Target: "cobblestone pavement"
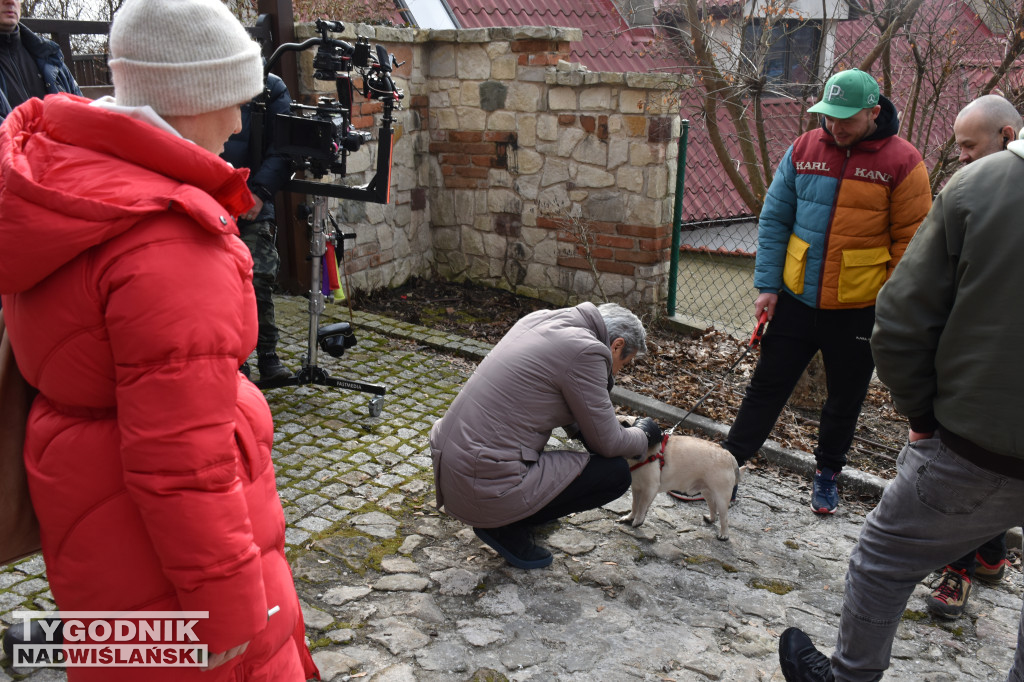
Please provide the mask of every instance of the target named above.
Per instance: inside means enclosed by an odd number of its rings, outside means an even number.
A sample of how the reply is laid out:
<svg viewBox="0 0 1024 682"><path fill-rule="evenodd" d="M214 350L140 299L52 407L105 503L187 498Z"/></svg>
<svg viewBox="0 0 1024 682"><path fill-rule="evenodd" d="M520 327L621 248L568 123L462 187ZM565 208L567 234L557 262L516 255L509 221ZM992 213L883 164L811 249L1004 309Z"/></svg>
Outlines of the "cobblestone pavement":
<svg viewBox="0 0 1024 682"><path fill-rule="evenodd" d="M601 509L579 514L543 529L543 542L556 553L552 567L535 571L514 570L476 539L471 530L434 510L427 434L488 346L380 317L355 314L358 344L339 359L321 357L320 365L337 377L387 386L382 415L370 418L367 393L309 386L268 391L275 418L277 480L288 520L287 543L306 617L308 636L324 680L435 681L496 680L716 680L745 682L783 679L777 663L777 637L786 626L798 624L824 645L834 643L847 559L867 509L845 501L834 518L817 518L808 508L809 485L805 477L778 471L747 473L730 516L731 542L719 542L701 519L705 505L678 503L662 494L642 527L633 529L616 521L629 507L628 495ZM1013 657L1022 594L1020 573L1013 570L999 588L976 588L964 617L953 623L938 622L924 613L925 586L918 587L895 643L893 665L885 680L942 682L1004 679ZM54 609L40 556L0 570L0 619L11 623L13 609ZM294 368L305 351L307 320L303 298L280 297L277 312L285 333L281 356ZM63 670L14 668L5 660L0 679L65 680ZM349 319L345 308L331 307L324 321Z"/></svg>

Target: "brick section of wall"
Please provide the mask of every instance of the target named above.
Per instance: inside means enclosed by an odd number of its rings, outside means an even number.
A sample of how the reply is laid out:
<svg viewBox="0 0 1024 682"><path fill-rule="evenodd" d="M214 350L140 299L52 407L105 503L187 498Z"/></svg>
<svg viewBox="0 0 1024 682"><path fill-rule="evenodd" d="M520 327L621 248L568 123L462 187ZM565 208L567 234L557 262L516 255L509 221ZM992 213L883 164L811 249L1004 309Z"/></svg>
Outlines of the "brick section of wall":
<svg viewBox="0 0 1024 682"><path fill-rule="evenodd" d="M383 44L405 64L394 75L406 92L402 111L396 113L391 202L386 206L342 202L338 215L358 236L355 244L346 244L347 269L357 290L397 285L409 277L435 272L454 280L470 280L560 304L596 299L598 291L635 309L653 310L666 296L678 122L676 93L682 82L664 75L591 73L568 61L571 42L582 39L580 29L532 27L431 31L353 25L341 37L351 41L358 35ZM376 157L375 143L348 157L348 183L366 183L372 175ZM380 122L380 103L363 101L358 93L352 114L355 127L365 130ZM312 53L304 53L308 101L316 101L310 72Z"/></svg>

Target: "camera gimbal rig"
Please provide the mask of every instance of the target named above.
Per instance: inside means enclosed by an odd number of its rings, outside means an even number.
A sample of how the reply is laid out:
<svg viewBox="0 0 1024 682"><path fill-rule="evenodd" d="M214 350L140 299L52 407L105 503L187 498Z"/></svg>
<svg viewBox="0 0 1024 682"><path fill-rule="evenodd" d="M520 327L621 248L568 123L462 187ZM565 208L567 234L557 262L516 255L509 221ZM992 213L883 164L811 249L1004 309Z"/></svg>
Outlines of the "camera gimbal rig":
<svg viewBox="0 0 1024 682"><path fill-rule="evenodd" d="M345 349L356 345L356 340L350 321L319 327L319 319L324 309L325 297L321 292L322 260L329 240L342 255L344 239L354 238L355 234L341 234L327 207L327 197L385 204L389 202L394 109L403 97L402 91L395 86L390 74L396 64L383 46L377 45L373 56L368 40L360 37L354 45L327 35L345 30L342 22L317 20L316 28L320 35L300 43L286 43L279 46L267 61L265 73L269 71L284 52L318 48L313 61L316 80L335 80L338 99L320 97L316 107L292 102L289 114L278 114L267 120L266 112L269 90L255 100L252 107L252 135L261 144L267 125L271 131L273 149L291 158L293 170L306 172L318 179L329 173L345 176L347 155L358 150L371 139L371 133L357 131L351 123L353 96L352 69L356 69L362 77L360 92L365 98L382 102L382 115L378 141L376 172L365 186L348 186L293 178L285 185L288 191L308 194L312 200L306 209L311 230L309 257L311 264L308 349L301 368L294 376L255 382L262 389L309 384L344 388L373 394L369 404L370 417L381 415L385 387L331 377L317 362L318 348L334 357L341 357Z"/></svg>

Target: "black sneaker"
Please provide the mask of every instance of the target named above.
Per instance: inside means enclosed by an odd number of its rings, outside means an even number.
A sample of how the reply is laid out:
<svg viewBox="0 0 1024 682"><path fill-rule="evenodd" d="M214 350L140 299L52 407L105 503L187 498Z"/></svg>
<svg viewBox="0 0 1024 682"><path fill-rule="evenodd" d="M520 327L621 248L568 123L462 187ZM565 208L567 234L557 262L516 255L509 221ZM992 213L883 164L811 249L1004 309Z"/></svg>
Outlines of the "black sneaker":
<svg viewBox="0 0 1024 682"><path fill-rule="evenodd" d="M247 362L241 365L239 369L240 373L244 375L247 379L251 379L251 369Z"/></svg>
<svg viewBox="0 0 1024 682"><path fill-rule="evenodd" d="M486 529L473 527L474 532L479 539L499 553L507 562L516 567L526 570L546 567L552 563L553 557L549 551L535 543L532 533L526 528L514 526L506 526L501 528Z"/></svg>
<svg viewBox="0 0 1024 682"><path fill-rule="evenodd" d="M281 362L276 353L272 352L258 355L257 368L259 372L261 381L265 380L292 377L292 373Z"/></svg>
<svg viewBox="0 0 1024 682"><path fill-rule="evenodd" d="M779 643L779 661L786 682L834 682L834 677L829 659L814 647L807 635L798 628L790 627L782 633Z"/></svg>
<svg viewBox="0 0 1024 682"><path fill-rule="evenodd" d="M963 614L971 591L971 580L968 576L966 570L959 570L946 566L943 570L939 584L926 599L927 608L933 614L945 619L954 620Z"/></svg>

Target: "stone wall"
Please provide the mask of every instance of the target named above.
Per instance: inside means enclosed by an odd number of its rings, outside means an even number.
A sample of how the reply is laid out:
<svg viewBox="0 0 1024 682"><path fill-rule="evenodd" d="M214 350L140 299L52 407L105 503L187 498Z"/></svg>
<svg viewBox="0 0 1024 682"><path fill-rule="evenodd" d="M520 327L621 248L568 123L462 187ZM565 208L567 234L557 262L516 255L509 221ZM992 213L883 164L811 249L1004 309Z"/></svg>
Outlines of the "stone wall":
<svg viewBox="0 0 1024 682"><path fill-rule="evenodd" d="M590 73L567 61L570 41L582 39L580 29L531 27L428 31L354 25L347 40L363 35L384 45L406 64L396 70L396 79L406 91L394 153L392 201L385 207L347 202L340 210L359 236L347 266L353 287L363 289L397 285L411 276L435 273L453 280L470 280L565 305L584 300L614 300L638 309L652 309L666 298L679 119L676 93L681 83L674 77L646 74ZM350 158L348 181L365 182L376 149L373 144ZM378 105L361 105L355 116L369 116ZM308 75L312 55L304 52Z"/></svg>

